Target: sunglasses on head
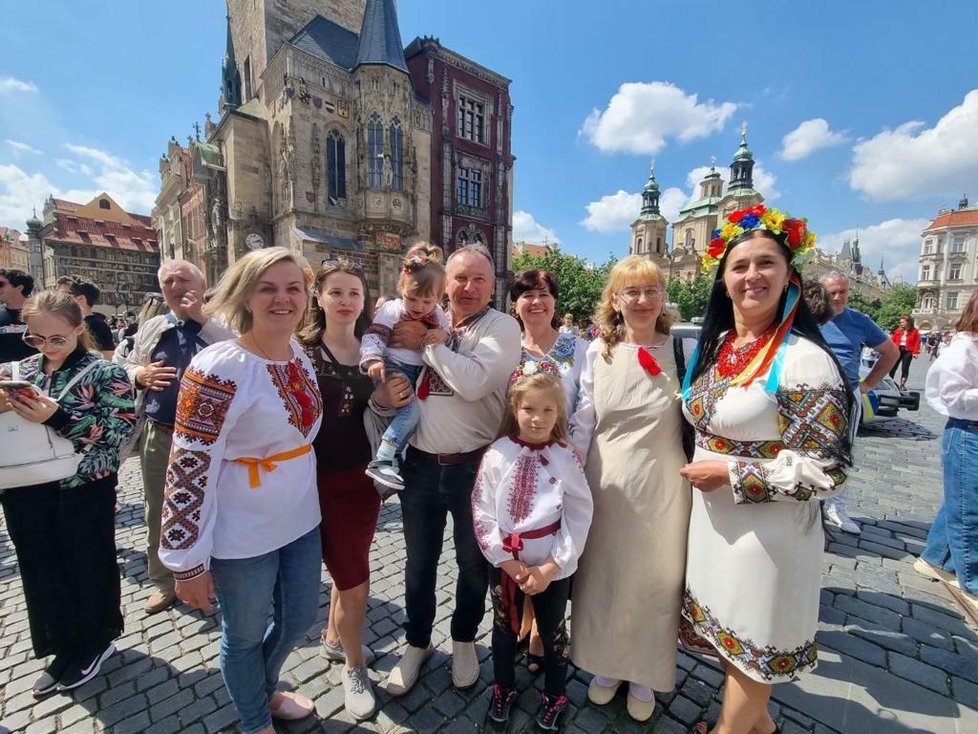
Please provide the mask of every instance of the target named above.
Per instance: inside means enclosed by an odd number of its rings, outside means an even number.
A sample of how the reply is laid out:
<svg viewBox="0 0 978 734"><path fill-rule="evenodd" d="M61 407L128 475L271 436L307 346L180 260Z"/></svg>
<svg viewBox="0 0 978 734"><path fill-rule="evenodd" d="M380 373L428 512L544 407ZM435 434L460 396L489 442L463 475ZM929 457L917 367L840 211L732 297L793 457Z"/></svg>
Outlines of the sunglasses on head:
<svg viewBox="0 0 978 734"><path fill-rule="evenodd" d="M326 268L347 268L359 272L363 271L362 265L358 262L345 259L323 259L321 262L321 267Z"/></svg>

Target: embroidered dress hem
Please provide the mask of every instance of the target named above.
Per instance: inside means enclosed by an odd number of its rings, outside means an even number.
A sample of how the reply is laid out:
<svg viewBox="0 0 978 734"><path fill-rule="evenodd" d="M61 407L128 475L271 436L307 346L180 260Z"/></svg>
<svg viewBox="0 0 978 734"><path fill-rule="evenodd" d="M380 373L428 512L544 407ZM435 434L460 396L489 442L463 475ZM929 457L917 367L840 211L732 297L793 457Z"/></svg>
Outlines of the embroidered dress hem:
<svg viewBox="0 0 978 734"><path fill-rule="evenodd" d="M796 679L800 672L812 670L817 666L817 644L813 638L794 649L779 649L773 646L761 646L745 635L725 626L713 616L709 608L699 604L687 588L684 595L682 614L693 626L695 632L713 646L720 657L734 665L751 679L764 683L788 682Z"/></svg>

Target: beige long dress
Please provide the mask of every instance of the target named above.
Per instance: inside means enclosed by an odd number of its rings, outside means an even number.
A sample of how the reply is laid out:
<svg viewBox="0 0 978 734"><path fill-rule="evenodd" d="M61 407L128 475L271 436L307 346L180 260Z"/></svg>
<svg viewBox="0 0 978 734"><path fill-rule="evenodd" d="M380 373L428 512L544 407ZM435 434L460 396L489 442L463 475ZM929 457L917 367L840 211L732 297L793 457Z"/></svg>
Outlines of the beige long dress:
<svg viewBox="0 0 978 734"><path fill-rule="evenodd" d="M579 407L572 420L572 443L587 456L585 468L594 501L593 523L574 579L572 603L572 662L591 673L632 682L664 692L675 686L677 646L691 500L690 487L678 473L686 462L681 446L681 412L672 339L657 347L645 347L661 368L661 374L652 377L640 364L637 345L617 345L610 364L600 355L605 344L596 339L588 349L582 377Z"/></svg>

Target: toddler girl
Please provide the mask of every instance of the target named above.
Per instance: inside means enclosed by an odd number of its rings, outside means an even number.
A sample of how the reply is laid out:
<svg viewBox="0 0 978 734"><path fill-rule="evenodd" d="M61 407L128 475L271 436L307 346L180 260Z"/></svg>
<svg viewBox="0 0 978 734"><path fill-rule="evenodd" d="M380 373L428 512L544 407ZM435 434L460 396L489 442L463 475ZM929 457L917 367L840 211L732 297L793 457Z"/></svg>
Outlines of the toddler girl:
<svg viewBox="0 0 978 734"><path fill-rule="evenodd" d="M492 641L494 677L488 716L493 723L505 727L515 697L515 655L525 596L530 596L544 645L545 686L536 725L545 730L557 730L569 702L565 694L567 661L564 654L567 637L564 617L570 582L586 540L592 516L592 497L580 462L566 442L566 400L558 377L545 372L522 377L511 387L499 439L490 446L483 458L472 497L473 520L476 537L490 567L490 585L494 614Z"/></svg>
<svg viewBox="0 0 978 734"><path fill-rule="evenodd" d="M421 321L429 327L450 332L450 321L439 305L446 283L446 272L442 262L442 249L436 246L420 243L410 248L407 252L398 285L399 297L383 303L375 314L373 322L362 337L360 368L376 382L385 382L388 370L400 373L415 383L424 365L420 351L388 346L394 325L405 319ZM397 457L417 428L420 412L415 399L398 410L383 436L374 460L369 463L366 474L386 489L398 491L403 489L403 480L399 472Z"/></svg>

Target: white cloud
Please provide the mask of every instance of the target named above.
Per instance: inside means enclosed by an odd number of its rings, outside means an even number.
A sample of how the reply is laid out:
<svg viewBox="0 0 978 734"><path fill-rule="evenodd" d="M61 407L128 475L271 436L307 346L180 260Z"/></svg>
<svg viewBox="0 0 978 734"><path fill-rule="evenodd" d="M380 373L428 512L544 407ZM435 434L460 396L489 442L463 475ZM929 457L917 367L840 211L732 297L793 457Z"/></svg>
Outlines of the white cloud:
<svg viewBox="0 0 978 734"><path fill-rule="evenodd" d="M832 132L827 121L822 118L815 118L803 122L795 129L785 135L782 140L782 149L779 154L782 159L792 161L803 159L816 150L822 148L837 146L846 142L848 138L845 132Z"/></svg>
<svg viewBox="0 0 978 734"><path fill-rule="evenodd" d="M32 82L26 82L12 77L0 76L0 94L8 92L33 93L39 91L37 86Z"/></svg>
<svg viewBox="0 0 978 734"><path fill-rule="evenodd" d="M891 279L898 275L908 282L916 282L918 270L918 259L921 243L921 233L930 223L930 219L901 219L897 218L857 229L862 263L875 272L878 268L882 255L885 268ZM857 233L854 229L842 232L823 234L819 233L817 246L828 253L838 253L846 238L853 238Z"/></svg>
<svg viewBox="0 0 978 734"><path fill-rule="evenodd" d="M853 150L853 162L849 177L850 186L877 201L903 200L932 195L960 195L961 191L978 189L978 89L973 89L964 98L962 104L950 110L931 128L926 128L924 122L916 121L907 122L892 130L887 129L868 140L858 143Z"/></svg>
<svg viewBox="0 0 978 734"><path fill-rule="evenodd" d="M638 193L629 193L623 190L619 190L614 194L602 196L598 201L587 203L586 208L589 215L580 222L587 230L606 233L626 230L639 215L642 205L642 195Z"/></svg>
<svg viewBox="0 0 978 734"><path fill-rule="evenodd" d="M678 219L680 210L689 201L689 194L680 188L670 187L660 193L660 213L669 223L674 222Z"/></svg>
<svg viewBox="0 0 978 734"><path fill-rule="evenodd" d="M559 239L553 230L538 223L529 212L517 210L513 214L513 242L527 242L532 244L559 243Z"/></svg>
<svg viewBox="0 0 978 734"><path fill-rule="evenodd" d="M62 187L42 173L26 171L15 165L0 165L0 223L20 228L36 206L38 210L49 195L85 204L100 192L107 192L123 208L133 213L150 214L158 192L158 177L148 171L134 171L123 159L96 148L68 144L64 146L77 157L55 160L57 166L81 179L75 188Z"/></svg>
<svg viewBox="0 0 978 734"><path fill-rule="evenodd" d="M754 189L763 195L765 202L772 202L781 197L781 192L776 189L777 178L775 174L769 171L759 162L755 162L752 176ZM710 166L701 166L691 170L687 175L686 183L690 190L687 201L692 201L700 197L700 183L710 171ZM725 193L729 182L730 170L725 166L721 166L716 169L724 183L723 192Z"/></svg>
<svg viewBox="0 0 978 734"><path fill-rule="evenodd" d="M622 84L603 112L595 108L585 120L579 132L602 151L652 154L660 150L666 143L667 137L686 142L720 131L739 105L732 102L715 103L711 98L701 103L695 93L689 94L671 83L657 81L653 82L631 82Z"/></svg>
<svg viewBox="0 0 978 734"><path fill-rule="evenodd" d="M11 148L15 155L26 154L31 154L38 155L43 152L37 149L36 149L27 143L10 139L4 141L7 146Z"/></svg>

